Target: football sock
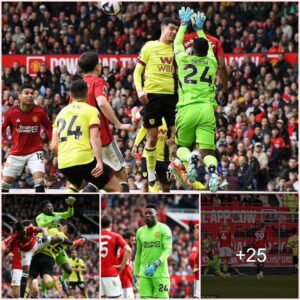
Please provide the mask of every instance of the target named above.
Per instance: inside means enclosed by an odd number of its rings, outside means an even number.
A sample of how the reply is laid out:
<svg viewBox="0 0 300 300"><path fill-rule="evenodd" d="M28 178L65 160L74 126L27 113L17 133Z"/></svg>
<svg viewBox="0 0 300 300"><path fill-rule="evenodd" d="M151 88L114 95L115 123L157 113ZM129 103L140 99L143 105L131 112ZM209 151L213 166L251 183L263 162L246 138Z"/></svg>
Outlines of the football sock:
<svg viewBox="0 0 300 300"><path fill-rule="evenodd" d="M156 147L152 148L146 148L146 147L144 148L145 152L147 167L148 177L148 181L149 183L156 180L155 170L156 168Z"/></svg>
<svg viewBox="0 0 300 300"><path fill-rule="evenodd" d="M7 182L2 181L1 184L1 188L3 193L5 193L9 192L10 188L11 188L11 184L5 183Z"/></svg>
<svg viewBox="0 0 300 300"><path fill-rule="evenodd" d="M191 153L190 149L186 147L179 147L177 150L177 156L183 163L185 166L185 162L188 162L190 157Z"/></svg>
<svg viewBox="0 0 300 300"><path fill-rule="evenodd" d="M25 295L27 291L26 287L28 275L27 273L23 273L21 279L20 294L20 298L26 297L25 296ZM29 293L30 291L28 289L27 299L29 295Z"/></svg>
<svg viewBox="0 0 300 300"><path fill-rule="evenodd" d="M44 179L42 178L37 178L39 179L35 179L34 182L34 187L36 192L45 192L44 183Z"/></svg>
<svg viewBox="0 0 300 300"><path fill-rule="evenodd" d="M215 156L210 155L206 155L203 160L204 163L206 167L213 166L214 166L216 171L217 167L218 162Z"/></svg>

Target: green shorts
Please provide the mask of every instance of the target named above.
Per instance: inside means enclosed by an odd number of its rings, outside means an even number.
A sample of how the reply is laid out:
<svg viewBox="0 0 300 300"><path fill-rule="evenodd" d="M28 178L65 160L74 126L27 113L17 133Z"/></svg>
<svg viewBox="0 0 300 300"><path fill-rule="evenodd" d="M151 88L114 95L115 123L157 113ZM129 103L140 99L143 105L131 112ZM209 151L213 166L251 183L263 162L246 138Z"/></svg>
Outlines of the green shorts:
<svg viewBox="0 0 300 300"><path fill-rule="evenodd" d="M62 252L57 256L55 260L58 266L61 266L66 263L70 263L68 262L70 261L68 256L64 250L63 252Z"/></svg>
<svg viewBox="0 0 300 300"><path fill-rule="evenodd" d="M154 278L140 277L139 280L139 293L141 298L169 298L170 284L170 278Z"/></svg>
<svg viewBox="0 0 300 300"><path fill-rule="evenodd" d="M196 142L201 150L215 150L215 135L216 123L214 110L213 106L209 103L198 103L189 105L179 108L176 117L176 144L180 146L189 147Z"/></svg>

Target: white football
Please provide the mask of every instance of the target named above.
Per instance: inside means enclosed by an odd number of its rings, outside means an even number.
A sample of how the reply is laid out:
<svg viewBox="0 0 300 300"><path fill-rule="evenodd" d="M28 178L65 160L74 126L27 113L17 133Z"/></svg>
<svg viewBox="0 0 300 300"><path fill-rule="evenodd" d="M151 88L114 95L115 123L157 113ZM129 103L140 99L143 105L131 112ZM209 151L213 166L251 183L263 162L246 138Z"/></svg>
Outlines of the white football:
<svg viewBox="0 0 300 300"><path fill-rule="evenodd" d="M113 1L102 1L101 4L101 8L105 14L110 15L117 15L121 10L122 5L121 2Z"/></svg>

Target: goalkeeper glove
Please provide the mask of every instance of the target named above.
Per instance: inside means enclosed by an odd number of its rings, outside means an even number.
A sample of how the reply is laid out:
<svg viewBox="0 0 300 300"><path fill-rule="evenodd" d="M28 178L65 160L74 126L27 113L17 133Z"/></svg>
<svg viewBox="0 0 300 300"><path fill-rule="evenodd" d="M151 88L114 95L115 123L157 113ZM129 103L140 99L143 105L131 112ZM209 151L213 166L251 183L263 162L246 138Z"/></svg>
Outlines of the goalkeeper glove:
<svg viewBox="0 0 300 300"><path fill-rule="evenodd" d="M191 17L194 12L190 7L184 8L186 7L182 7L178 12L179 13L179 17L181 21L181 24L184 25L189 25L191 22Z"/></svg>
<svg viewBox="0 0 300 300"><path fill-rule="evenodd" d="M144 272L147 277L153 277L154 274L157 269L161 263L161 261L160 260L156 260L153 264L149 265L145 270L145 272Z"/></svg>
<svg viewBox="0 0 300 300"><path fill-rule="evenodd" d="M198 12L197 14L195 13L193 14L191 18L192 24L192 25L196 32L197 31L202 30L203 26L205 22L206 18L205 14L203 13Z"/></svg>
<svg viewBox="0 0 300 300"><path fill-rule="evenodd" d="M57 216L53 218L51 222L52 224L57 223L62 220L62 217L61 216Z"/></svg>
<svg viewBox="0 0 300 300"><path fill-rule="evenodd" d="M69 196L69 197L65 199L65 201L68 206L72 206L75 202L76 200L77 199L71 196Z"/></svg>

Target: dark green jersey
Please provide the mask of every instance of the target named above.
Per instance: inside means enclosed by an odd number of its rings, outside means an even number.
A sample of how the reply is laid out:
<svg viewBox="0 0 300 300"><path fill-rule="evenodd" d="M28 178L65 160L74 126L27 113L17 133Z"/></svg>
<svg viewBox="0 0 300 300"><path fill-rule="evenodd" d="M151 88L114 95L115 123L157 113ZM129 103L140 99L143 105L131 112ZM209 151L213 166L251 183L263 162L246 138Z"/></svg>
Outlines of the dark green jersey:
<svg viewBox="0 0 300 300"><path fill-rule="evenodd" d="M161 262L154 275L153 278L170 277L168 270L167 258L171 255L172 251L172 234L170 228L166 225L157 221L157 224L150 228L148 226L144 226L138 229L136 236L136 242L137 248L134 265L134 274L142 277L146 277L144 273L146 267L153 263L159 259Z"/></svg>
<svg viewBox="0 0 300 300"><path fill-rule="evenodd" d="M216 59L210 42L208 41L209 47L207 56L203 57L192 55L188 55L185 51L183 43L186 26L180 26L179 30L177 33L174 43L174 48L175 58L178 68L179 87L178 92L179 96L179 100L177 104L177 108L191 104L200 103L211 103L215 107L217 107L215 86L216 76L218 65L217 59ZM198 36L199 37L207 39L202 29L197 32Z"/></svg>

